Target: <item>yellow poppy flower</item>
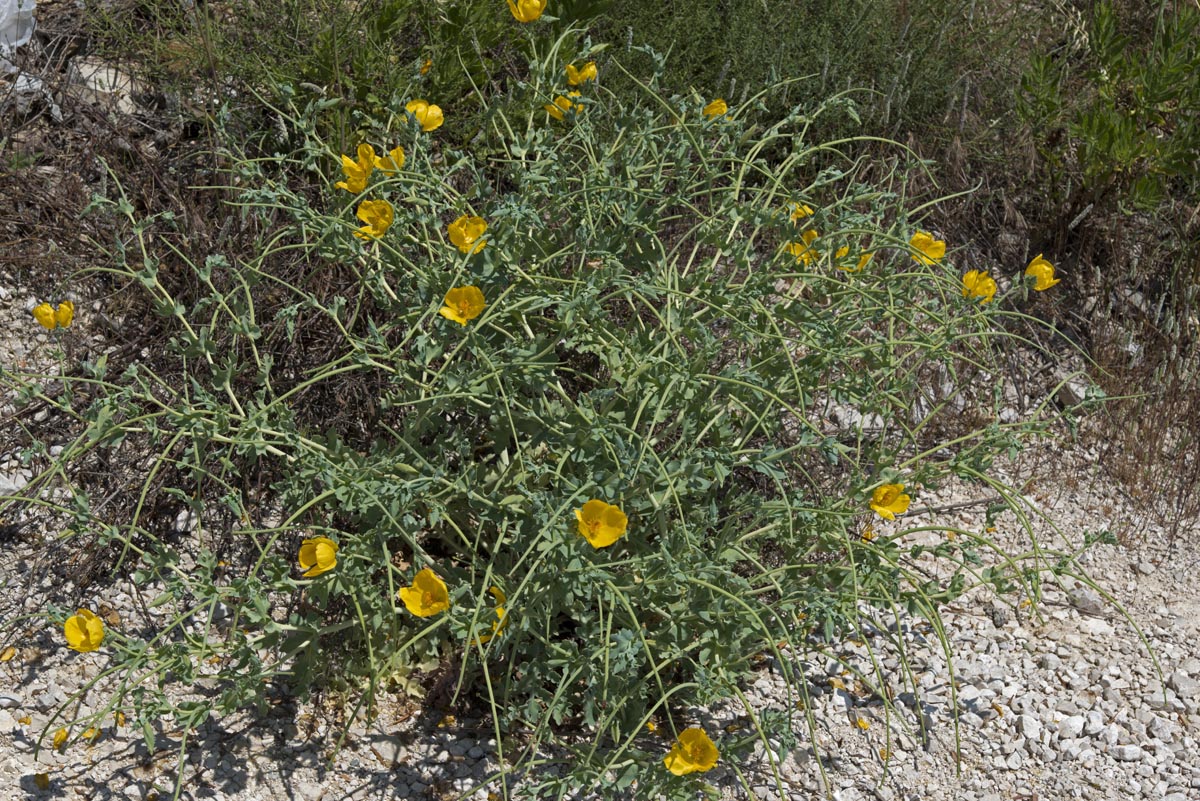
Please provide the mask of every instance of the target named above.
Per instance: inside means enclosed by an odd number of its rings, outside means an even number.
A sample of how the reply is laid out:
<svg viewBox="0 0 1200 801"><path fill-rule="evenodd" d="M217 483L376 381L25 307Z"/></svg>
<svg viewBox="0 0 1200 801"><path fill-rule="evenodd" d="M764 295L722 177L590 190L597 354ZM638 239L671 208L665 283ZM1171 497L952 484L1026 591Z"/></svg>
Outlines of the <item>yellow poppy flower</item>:
<svg viewBox="0 0 1200 801"><path fill-rule="evenodd" d="M382 238L394 220L394 209L387 200L365 200L359 205L356 215L359 220L366 224L354 232L355 237L366 240Z"/></svg>
<svg viewBox="0 0 1200 801"><path fill-rule="evenodd" d="M70 648L82 653L94 651L100 647L105 635L105 630L103 621L88 609L79 609L76 614L68 618L64 625L64 634Z"/></svg>
<svg viewBox="0 0 1200 801"><path fill-rule="evenodd" d="M388 152L387 156L374 158L374 164L375 168L388 175L392 175L403 168L406 159L404 150L400 145Z"/></svg>
<svg viewBox="0 0 1200 801"><path fill-rule="evenodd" d="M556 97L553 104L545 104L544 108L551 117L559 121L564 120L566 112L580 113L584 110L584 106L579 103L573 103L571 99L581 97L581 93L577 91L570 91L567 96L561 96Z"/></svg>
<svg viewBox="0 0 1200 801"><path fill-rule="evenodd" d="M73 302L68 300L60 303L55 311L54 315L56 324L60 327L65 328L69 326L73 320L74 312L74 307Z"/></svg>
<svg viewBox="0 0 1200 801"><path fill-rule="evenodd" d="M490 633L480 635L476 640L477 645L486 643L501 632L508 623L507 614L505 606L506 602L506 596L499 587L493 586L488 590L496 600L495 612L497 620L492 623Z"/></svg>
<svg viewBox="0 0 1200 801"><path fill-rule="evenodd" d="M68 300L60 303L56 309L48 303L42 303L35 307L31 312L37 322L48 330L53 330L57 327L68 327L73 320L74 312L74 303Z"/></svg>
<svg viewBox="0 0 1200 801"><path fill-rule="evenodd" d="M353 194L358 194L365 190L371 173L375 166L376 160L375 152L372 146L364 143L359 145L357 149L357 161L345 155L341 155L342 167L346 180L335 183L335 187L345 190Z"/></svg>
<svg viewBox="0 0 1200 801"><path fill-rule="evenodd" d="M450 606L447 585L429 568L424 568L415 575L411 586L399 589L398 595L410 613L419 617L429 617L448 610Z"/></svg>
<svg viewBox="0 0 1200 801"><path fill-rule="evenodd" d="M53 738L53 749L61 751L67 742L69 736L67 730L61 727L55 734Z"/></svg>
<svg viewBox="0 0 1200 801"><path fill-rule="evenodd" d="M896 515L905 513L909 507L911 497L904 493L904 484L886 484L874 490L870 504L870 508L883 519L894 520Z"/></svg>
<svg viewBox="0 0 1200 801"><path fill-rule="evenodd" d="M992 301L998 289L996 282L984 271L971 270L963 276L963 297L972 298L980 298L982 303L988 303Z"/></svg>
<svg viewBox="0 0 1200 801"><path fill-rule="evenodd" d="M302 575L307 578L316 577L335 568L337 564L336 556L338 549L337 543L326 537L322 536L303 540L298 556L298 561L301 569L305 571Z"/></svg>
<svg viewBox="0 0 1200 801"><path fill-rule="evenodd" d="M578 532L596 549L610 546L627 533L628 518L619 507L594 499L585 503L582 508L574 510L578 523Z"/></svg>
<svg viewBox="0 0 1200 801"><path fill-rule="evenodd" d="M488 226L486 222L482 217L463 215L448 225L447 232L450 240L463 254L479 252L487 242L481 239Z"/></svg>
<svg viewBox="0 0 1200 801"><path fill-rule="evenodd" d="M441 316L465 326L469 321L480 315L486 304L481 290L475 286L455 287L448 291L444 298L444 306L438 311Z"/></svg>
<svg viewBox="0 0 1200 801"><path fill-rule="evenodd" d="M547 0L507 0L511 12L515 19L522 23L530 23L537 20L543 14Z"/></svg>
<svg viewBox="0 0 1200 801"><path fill-rule="evenodd" d="M444 116L440 107L422 99L414 99L405 106L406 110L414 116L425 132L433 131L442 125L444 121Z"/></svg>
<svg viewBox="0 0 1200 801"><path fill-rule="evenodd" d="M806 204L794 203L792 212L791 213L791 221L799 221L814 214L814 210Z"/></svg>
<svg viewBox="0 0 1200 801"><path fill-rule="evenodd" d="M918 230L912 237L909 244L917 253L911 256L913 260L928 266L938 263L944 258L946 250L945 242L941 240L935 240L931 234Z"/></svg>
<svg viewBox="0 0 1200 801"><path fill-rule="evenodd" d="M691 727L681 732L676 742L664 760L665 767L674 775L681 776L692 773L708 771L716 765L720 755L715 745L700 727Z"/></svg>
<svg viewBox="0 0 1200 801"><path fill-rule="evenodd" d="M430 58L426 58L422 64L420 71L421 76L427 75L430 70L432 66L432 61Z"/></svg>
<svg viewBox="0 0 1200 801"><path fill-rule="evenodd" d="M810 264L821 255L819 251L811 246L814 241L818 238L819 234L814 228L804 232L801 237L802 242L792 242L785 245L785 251L796 257L797 262L806 266Z"/></svg>
<svg viewBox="0 0 1200 801"><path fill-rule="evenodd" d="M57 325L55 318L54 309L50 304L44 302L35 307L32 311L32 314L38 323L49 330L55 329Z"/></svg>
<svg viewBox="0 0 1200 801"><path fill-rule="evenodd" d="M860 254L856 265L852 267L844 264L838 264L837 269L850 273L857 273L863 271L871 260L873 256L872 252ZM849 254L849 247L844 247L839 249L836 255L836 260L839 260Z"/></svg>
<svg viewBox="0 0 1200 801"><path fill-rule="evenodd" d="M725 101L718 97L706 105L702 110L705 117L710 119L726 115L728 111L728 107Z"/></svg>
<svg viewBox="0 0 1200 801"><path fill-rule="evenodd" d="M1052 287L1062 280L1055 278L1055 270L1052 264L1043 258L1041 253L1030 262L1025 271L1025 275L1033 277L1035 282L1033 287L1035 291L1044 291Z"/></svg>
<svg viewBox="0 0 1200 801"><path fill-rule="evenodd" d="M572 86L577 86L588 81L595 81L598 77L598 73L596 65L594 61L589 61L578 68L571 64L566 65L565 69L568 84Z"/></svg>

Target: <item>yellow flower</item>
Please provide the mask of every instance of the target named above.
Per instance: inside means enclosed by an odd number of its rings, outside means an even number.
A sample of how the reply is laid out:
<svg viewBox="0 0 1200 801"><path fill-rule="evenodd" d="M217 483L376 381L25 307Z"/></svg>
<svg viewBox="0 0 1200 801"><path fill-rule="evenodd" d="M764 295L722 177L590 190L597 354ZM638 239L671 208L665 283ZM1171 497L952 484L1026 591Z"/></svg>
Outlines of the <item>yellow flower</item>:
<svg viewBox="0 0 1200 801"><path fill-rule="evenodd" d="M610 546L626 534L628 521L625 513L619 507L594 499L585 503L582 508L575 510L579 533L596 549Z"/></svg>
<svg viewBox="0 0 1200 801"><path fill-rule="evenodd" d="M542 14L546 5L546 0L507 0L511 12L515 19L522 23L529 23L538 19Z"/></svg>
<svg viewBox="0 0 1200 801"><path fill-rule="evenodd" d="M484 644L500 633L508 623L507 614L505 606L506 600L506 596L499 587L493 586L488 590L496 600L495 612L497 620L492 623L490 633L480 635L476 641L479 644Z"/></svg>
<svg viewBox="0 0 1200 801"><path fill-rule="evenodd" d="M53 330L57 327L68 327L73 320L74 310L74 303L68 300L60 303L56 309L48 303L41 303L32 310L32 314L38 323L48 330Z"/></svg>
<svg viewBox="0 0 1200 801"><path fill-rule="evenodd" d="M797 262L806 266L810 264L821 255L819 251L811 247L811 244L818 238L819 234L815 229L810 229L802 234L802 242L792 242L785 245L785 251L796 257Z"/></svg>
<svg viewBox="0 0 1200 801"><path fill-rule="evenodd" d="M90 742L88 743L93 743L98 740L101 734L100 730L94 727L90 727L82 733L81 738Z"/></svg>
<svg viewBox="0 0 1200 801"><path fill-rule="evenodd" d="M863 271L873 256L873 253L862 253L859 257L856 265L852 267L842 264L837 265L837 269L850 273L855 273ZM835 253L835 261L839 261L849 254L849 247L842 247Z"/></svg>
<svg viewBox="0 0 1200 801"><path fill-rule="evenodd" d="M1025 275L1035 277L1034 291L1046 291L1062 280L1055 278L1055 270L1052 264L1043 258L1041 253L1031 261L1025 271Z"/></svg>
<svg viewBox="0 0 1200 801"><path fill-rule="evenodd" d="M74 312L74 307L73 302L68 300L60 303L55 311L55 320L58 326L64 328L68 327L72 323Z"/></svg>
<svg viewBox="0 0 1200 801"><path fill-rule="evenodd" d="M415 99L406 104L406 111L414 115L424 131L429 132L435 130L443 124L444 118L441 108L422 99Z"/></svg>
<svg viewBox="0 0 1200 801"><path fill-rule="evenodd" d="M464 326L471 320L479 316L486 304L481 290L474 285L453 288L445 295L443 308L439 309L439 314L446 318Z"/></svg>
<svg viewBox="0 0 1200 801"><path fill-rule="evenodd" d="M376 164L375 152L372 146L364 143L359 145L357 149L358 160L354 160L345 155L341 155L342 168L347 180L338 182L334 185L355 195L365 190L370 175Z"/></svg>
<svg viewBox="0 0 1200 801"><path fill-rule="evenodd" d="M356 215L359 220L366 224L354 232L355 237L365 240L382 238L392 223L394 218L394 209L387 200L365 200L359 205Z"/></svg>
<svg viewBox="0 0 1200 801"><path fill-rule="evenodd" d="M589 61L578 68L571 64L566 65L565 69L567 77L568 84L572 86L577 86L588 81L595 81L598 77L598 73L596 65L594 61Z"/></svg>
<svg viewBox="0 0 1200 801"><path fill-rule="evenodd" d="M70 648L82 653L94 651L100 647L105 635L105 631L103 621L89 610L85 609L79 609L76 614L67 619L64 625L64 634Z"/></svg>
<svg viewBox="0 0 1200 801"><path fill-rule="evenodd" d="M992 301L998 289L996 282L984 271L971 270L963 276L963 296L970 298L981 298L983 303L988 303Z"/></svg>
<svg viewBox="0 0 1200 801"><path fill-rule="evenodd" d="M912 256L913 260L925 265L932 265L941 261L945 257L946 246L943 240L935 240L931 234L918 230L912 237L909 244L917 253Z"/></svg>
<svg viewBox="0 0 1200 801"><path fill-rule="evenodd" d="M69 736L67 730L61 727L55 734L53 738L53 748L56 750L62 750L67 742Z"/></svg>
<svg viewBox="0 0 1200 801"><path fill-rule="evenodd" d="M385 174L391 175L402 169L405 163L405 152L401 146L397 146L388 152L387 157L374 157L374 167L378 169Z"/></svg>
<svg viewBox="0 0 1200 801"><path fill-rule="evenodd" d="M703 109L704 116L710 119L717 117L726 115L728 111L728 107L725 101L718 97L706 105Z"/></svg>
<svg viewBox="0 0 1200 801"><path fill-rule="evenodd" d="M430 70L432 66L432 61L430 58L426 58L422 64L420 70L420 74L423 76L427 74Z"/></svg>
<svg viewBox="0 0 1200 801"><path fill-rule="evenodd" d="M424 568L415 575L411 586L399 589L398 595L405 605L409 612L419 617L429 617L448 610L450 606L447 585L429 568Z"/></svg>
<svg viewBox="0 0 1200 801"><path fill-rule="evenodd" d="M679 734L678 739L664 760L665 767L674 775L681 776L696 772L708 771L716 765L720 755L715 745L700 727L690 727Z"/></svg>
<svg viewBox="0 0 1200 801"><path fill-rule="evenodd" d="M32 310L32 314L40 325L49 330L55 329L57 325L54 313L54 308L48 303L43 302Z"/></svg>
<svg viewBox="0 0 1200 801"><path fill-rule="evenodd" d="M487 243L481 239L487 228L487 223L482 217L463 215L448 225L447 231L450 241L463 253L478 253Z"/></svg>
<svg viewBox="0 0 1200 801"><path fill-rule="evenodd" d="M874 490L870 504L870 508L883 519L894 520L896 515L906 512L910 503L910 496L904 493L904 484L886 484Z"/></svg>
<svg viewBox="0 0 1200 801"><path fill-rule="evenodd" d="M564 120L564 112L580 113L584 110L584 106L579 103L572 103L572 98L577 98L581 96L581 93L577 91L570 91L567 96L561 96L556 97L553 104L545 104L544 108L551 117L560 121Z"/></svg>
<svg viewBox="0 0 1200 801"><path fill-rule="evenodd" d="M51 783L48 772L35 773L34 778L35 786L40 790L44 791L49 789Z"/></svg>
<svg viewBox="0 0 1200 801"><path fill-rule="evenodd" d="M16 653L15 647L10 646L5 648L3 652L0 652L0 662L7 662L13 659Z"/></svg>
<svg viewBox="0 0 1200 801"><path fill-rule="evenodd" d="M799 221L814 214L814 210L806 204L794 203L791 218L792 221Z"/></svg>
<svg viewBox="0 0 1200 801"><path fill-rule="evenodd" d="M300 568L305 571L302 575L307 578L316 577L335 568L337 563L336 555L338 550L338 544L323 536L303 540L298 557Z"/></svg>

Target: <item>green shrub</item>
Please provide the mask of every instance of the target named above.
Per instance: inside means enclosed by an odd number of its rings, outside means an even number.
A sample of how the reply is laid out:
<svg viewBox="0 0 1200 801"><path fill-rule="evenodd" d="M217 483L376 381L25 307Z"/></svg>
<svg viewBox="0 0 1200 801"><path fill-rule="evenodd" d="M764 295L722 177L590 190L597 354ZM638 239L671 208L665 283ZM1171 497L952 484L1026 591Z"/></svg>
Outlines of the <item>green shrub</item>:
<svg viewBox="0 0 1200 801"><path fill-rule="evenodd" d="M1098 3L1093 10L1081 59L1036 55L1022 82L1019 109L1031 128L1051 180L1046 183L1065 214L1080 214L1085 207L1098 205L1100 214L1114 208L1156 211L1169 194L1194 192L1200 180L1200 122L1194 112L1200 102L1200 12L1185 4L1161 5L1153 28L1143 39L1131 36L1110 3Z"/></svg>
<svg viewBox="0 0 1200 801"><path fill-rule="evenodd" d="M980 573L975 532L945 541L935 553L956 568L942 581L913 568L923 549L902 547L903 522L874 537L870 504L890 484L916 494L953 474L1003 487L986 474L993 458L1033 433L1028 425L1000 424L991 405L958 410L934 387L997 371L990 351L1002 303L963 298L960 274L942 259L915 259L904 196L858 180L856 165L805 134L815 118L853 112L843 97L817 108L795 107L766 127L746 123L786 88L770 89L711 119L701 111L709 98L652 92L663 76L625 72L636 90L620 96L589 82L556 121L542 108L567 92L562 68L598 52L573 50L579 31L546 41L535 27L518 30L542 56L499 97L482 88L473 98L487 124L470 151L444 144L402 110L415 91L401 86L370 116L356 110L353 124L380 153L402 145L407 163L393 175L374 170L363 193L340 191L339 150L322 137L329 100L284 87L279 113L303 149L271 159L231 152L231 213L260 234L256 249L193 260L171 245L183 231L167 213L144 219L120 193L94 205L127 221L129 234L96 272L121 282L154 310L161 349L159 367L131 361L115 376L102 359L63 379L62 409L82 398L78 434L46 474L71 476L72 536L94 543L154 593L159 626L151 632L110 630L104 643L120 685L108 708L132 706L148 740L166 716L184 727L265 699L269 681L302 695L315 685L345 689L366 703L395 686L417 694L414 676L438 663L457 666L458 688L487 707L506 769L520 773L543 745L570 755L567 777L525 789L546 794L574 785L689 797L696 782L663 771L664 744L644 732L652 720L674 734L695 723L688 710L739 694L758 654L779 655L794 701L782 709L748 709L757 737L711 736L731 764L771 734L789 746L796 703L807 691L793 659L871 623L867 607L937 618L939 605L980 580L1033 593L1041 561ZM85 485L87 473L125 449L151 457L128 516L116 514ZM613 544L596 549L583 537L577 516L596 500L620 508L629 524ZM170 503L194 513L205 536L180 543L151 521L151 510ZM463 324L440 312L453 288L478 287L487 305ZM464 215L486 220L482 250L452 246L447 226ZM385 199L394 213L389 228L361 238L355 211ZM398 597L427 568L446 584L446 606L426 573L410 606ZM529 747L520 758L508 744L518 733ZM50 608L46 620L61 625L69 609ZM626 69L615 55L601 76Z"/></svg>

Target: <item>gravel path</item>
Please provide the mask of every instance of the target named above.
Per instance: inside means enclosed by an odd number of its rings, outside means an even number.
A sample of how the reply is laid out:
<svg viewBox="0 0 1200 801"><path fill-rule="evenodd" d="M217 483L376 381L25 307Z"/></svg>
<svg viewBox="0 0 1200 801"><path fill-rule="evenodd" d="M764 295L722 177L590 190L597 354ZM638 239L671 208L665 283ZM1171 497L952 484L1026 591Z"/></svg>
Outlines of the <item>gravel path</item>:
<svg viewBox="0 0 1200 801"><path fill-rule="evenodd" d="M762 799L986 801L1049 799L1200 799L1200 765L1196 740L1200 719L1200 602L1194 590L1198 560L1186 531L1174 545L1110 491L1093 455L1081 448L1042 447L1009 466L1005 481L1025 487L1037 540L1044 547L1063 547L1105 527L1129 545L1097 545L1078 562L1117 603L1080 584L1048 585L1041 601L1028 607L975 590L942 609L953 658L950 666L932 626L909 618L898 618L913 676L906 685L901 663L880 632L864 631L862 642L842 642L825 658L800 662L817 726L810 731L803 715L796 715L797 748L774 769L765 754L746 764L720 766L703 777L730 798L748 798L743 781ZM181 798L241 801L365 799L484 799L497 792L494 734L475 719L448 720L440 710L421 710L397 697L385 699L376 722L341 724L341 710L282 697L263 719L242 715L201 725L185 752ZM15 650L0 668L0 795L6 798L170 799L179 766L181 732L168 732L149 753L137 732L106 716L94 742L75 741L60 754L48 746L60 706L107 665L105 653L77 654L63 646L60 632L20 624L20 616L78 595L52 558L57 531L26 532L2 541L6 558L0 561L0 617L5 623L0 659L9 645ZM52 338L29 323L34 299L0 291L0 356L6 366L53 368ZM904 525L931 524L984 532L984 505L962 506L988 494L978 487L950 484L919 496L915 506L949 510L904 517ZM778 664L768 658L746 693L755 710L786 707L788 695ZM155 588L114 585L90 590L90 597L124 619L139 615L133 592L151 598ZM708 730L734 734L747 724L740 708L695 711ZM1030 549L1029 536L1008 512L988 535L1013 552ZM0 451L0 494L18 490L32 475L10 452ZM885 685L895 702L888 707L857 678ZM906 536L903 545L940 543L943 531ZM103 692L83 696L81 714L104 702ZM1135 628L1116 607L1122 606L1153 648L1159 671ZM87 337L85 313L71 335Z"/></svg>

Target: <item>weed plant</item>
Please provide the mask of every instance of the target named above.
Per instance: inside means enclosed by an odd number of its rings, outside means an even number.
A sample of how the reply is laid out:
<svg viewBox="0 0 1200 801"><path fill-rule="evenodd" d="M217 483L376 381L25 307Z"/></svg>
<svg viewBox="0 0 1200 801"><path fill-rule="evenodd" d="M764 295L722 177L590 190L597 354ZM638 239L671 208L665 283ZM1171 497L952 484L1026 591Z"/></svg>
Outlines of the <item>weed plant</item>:
<svg viewBox="0 0 1200 801"><path fill-rule="evenodd" d="M813 121L854 112L842 95L759 124L785 83L718 110L709 97L661 92L664 58L642 50L652 70L638 73L616 56L602 63L601 80L568 86L564 69L597 56L581 31L507 22L530 61L501 85L477 85L470 102L485 122L467 148L443 141L416 100L421 78L347 118L362 138L343 149L323 123L336 100L300 86L278 87L272 109L299 148L271 158L227 151L229 212L237 226L260 232L256 248L192 259L178 244L187 231L169 212L140 213L119 186L92 209L124 221L126 233L92 272L145 299L158 359L111 368L102 357L60 375L57 395L38 388L43 377L4 372L5 384L75 420L71 441L52 459L44 439L30 438L25 456L43 469L24 498L71 518L63 537L112 557L112 569L152 596L139 622L108 627L98 644L91 619L55 604L39 619L62 627L75 650L99 648L106 668L60 711L72 739L114 709L127 711L151 746L166 726L189 731L209 717L265 702L272 687L303 696L315 687L341 690L370 714L384 692L421 693L420 679L436 669L493 727L503 793L557 798L578 787L692 798L701 779L664 770L671 738L707 723L702 708L728 698L745 705L751 736L706 729L727 765L774 741L794 747L805 657L904 613L938 621L938 607L981 581L1036 597L1039 570L1064 568L1039 548L983 571L979 551L996 548L979 532L958 531L934 548L944 579L918 565L928 550L905 543L908 500L952 475L988 484L1020 512L1016 494L988 473L992 461L1036 433L1036 425L999 422L996 396L963 399L957 388L994 373L999 316L1017 314L1025 290L965 292L960 271L917 232L902 171L867 185L836 143L810 140ZM762 654L777 659L790 695L778 708L753 708L742 690ZM118 509L89 489L86 477L135 452L134 501ZM182 537L161 526L161 508L190 515L195 527ZM82 699L101 681L116 682L112 694L72 721ZM512 779L549 760L561 764L561 778ZM632 89L619 95L605 87L610 72Z"/></svg>

